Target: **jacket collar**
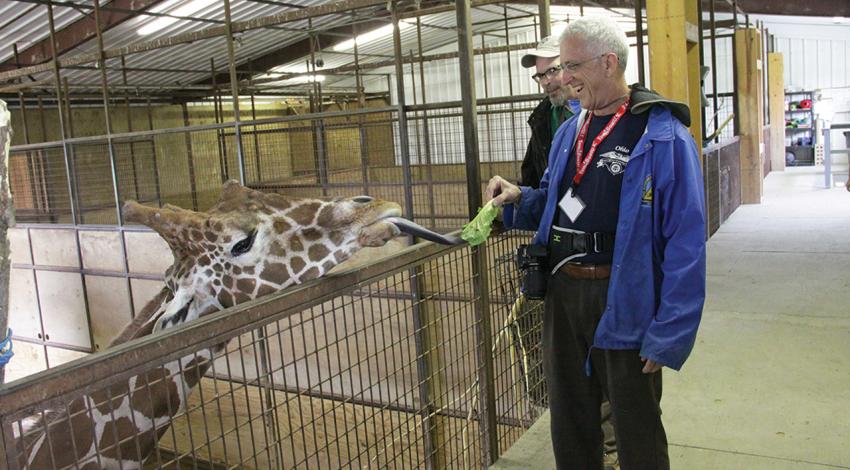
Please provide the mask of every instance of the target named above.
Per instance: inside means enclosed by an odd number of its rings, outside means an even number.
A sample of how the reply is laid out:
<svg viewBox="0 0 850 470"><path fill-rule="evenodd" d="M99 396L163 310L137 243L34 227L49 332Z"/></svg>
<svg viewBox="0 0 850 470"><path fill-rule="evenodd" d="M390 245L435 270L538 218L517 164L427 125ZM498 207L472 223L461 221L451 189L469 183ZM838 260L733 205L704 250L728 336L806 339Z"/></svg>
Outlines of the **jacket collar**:
<svg viewBox="0 0 850 470"><path fill-rule="evenodd" d="M646 88L639 84L630 85L631 93L631 104L630 108L632 113L639 114L655 108L659 105L669 109L673 116L686 126L690 126L691 122L690 111L688 105L682 102L669 99L662 96L653 90Z"/></svg>

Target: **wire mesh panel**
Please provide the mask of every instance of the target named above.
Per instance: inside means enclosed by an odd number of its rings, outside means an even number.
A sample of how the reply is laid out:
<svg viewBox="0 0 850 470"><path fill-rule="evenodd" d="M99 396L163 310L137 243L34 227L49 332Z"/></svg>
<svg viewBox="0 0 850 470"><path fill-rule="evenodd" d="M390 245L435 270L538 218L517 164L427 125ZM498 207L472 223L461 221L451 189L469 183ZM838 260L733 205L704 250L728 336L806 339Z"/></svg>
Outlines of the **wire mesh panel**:
<svg viewBox="0 0 850 470"><path fill-rule="evenodd" d="M65 162L63 147L59 146L49 146L31 150L11 151L9 158L9 179L13 195L17 222L71 223L71 200L68 190L68 179Z"/></svg>
<svg viewBox="0 0 850 470"><path fill-rule="evenodd" d="M397 108L373 108L337 111L227 124L211 124L114 135L111 139L105 137L79 138L66 145L71 174L63 173L65 165L63 148L54 144L34 145L13 153L13 172L16 209L26 218L36 204L42 212L65 202L68 211L73 201L79 224L117 224L116 191L118 204L130 199L157 205L169 204L204 211L216 203L220 184L228 179L240 180L252 188L301 197L343 197L364 194L398 202L405 208L407 199L412 199L413 218L421 224L445 231L457 229L467 218L466 157L463 152L462 114L456 102L408 112L411 187L405 188L405 167L401 142ZM516 181L530 131L525 121L536 101L479 104L479 137L482 166L482 187L495 173ZM43 220L35 215L28 222ZM68 187L72 188L73 197L68 196Z"/></svg>
<svg viewBox="0 0 850 470"><path fill-rule="evenodd" d="M497 402L480 403L477 322L470 248L466 247L441 248L430 244L409 247L389 258L326 278L153 335L0 387L0 416L6 463L12 468L134 468L145 458L145 468L419 468L468 468L482 465L482 439L478 422L481 411L495 407L500 448L506 449L536 417L529 392L539 378L531 377L539 326L539 321L518 334L516 299L517 273L507 259L519 243L528 240L529 234L513 232L491 238L486 249L495 262L490 273L495 280L490 296Z"/></svg>
<svg viewBox="0 0 850 470"><path fill-rule="evenodd" d="M520 284L521 276L516 267L515 258L516 249L520 244L530 242L529 234L521 232L510 232L490 242L487 247L490 264L489 277L491 281L491 324L493 339L493 357L495 368L496 410L504 425L499 429L499 452L506 451L548 406L548 392L542 366L542 349L543 301L529 300L520 294Z"/></svg>

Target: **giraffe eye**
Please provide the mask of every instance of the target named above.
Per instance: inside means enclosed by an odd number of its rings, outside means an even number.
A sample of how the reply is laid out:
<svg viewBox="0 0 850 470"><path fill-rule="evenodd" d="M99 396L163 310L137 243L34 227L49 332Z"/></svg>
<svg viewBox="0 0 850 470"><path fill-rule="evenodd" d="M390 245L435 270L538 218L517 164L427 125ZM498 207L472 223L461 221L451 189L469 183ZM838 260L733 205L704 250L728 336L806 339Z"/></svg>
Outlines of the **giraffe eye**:
<svg viewBox="0 0 850 470"><path fill-rule="evenodd" d="M351 199L356 203L365 204L373 201L373 198L368 196L358 196Z"/></svg>
<svg viewBox="0 0 850 470"><path fill-rule="evenodd" d="M251 248L255 238L256 230L253 230L248 236L237 243L232 247L231 252L232 256L238 256L248 252Z"/></svg>

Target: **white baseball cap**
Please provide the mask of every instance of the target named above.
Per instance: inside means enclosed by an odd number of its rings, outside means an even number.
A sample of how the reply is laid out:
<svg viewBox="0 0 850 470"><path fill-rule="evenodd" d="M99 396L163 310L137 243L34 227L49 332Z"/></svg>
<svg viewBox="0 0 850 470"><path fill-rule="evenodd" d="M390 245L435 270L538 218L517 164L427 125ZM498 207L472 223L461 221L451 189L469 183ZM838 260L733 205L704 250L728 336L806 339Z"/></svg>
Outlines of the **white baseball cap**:
<svg viewBox="0 0 850 470"><path fill-rule="evenodd" d="M521 65L526 68L530 68L535 66L537 57L548 58L552 58L560 56L560 49L559 38L553 35L542 39L534 50L524 55L521 59Z"/></svg>

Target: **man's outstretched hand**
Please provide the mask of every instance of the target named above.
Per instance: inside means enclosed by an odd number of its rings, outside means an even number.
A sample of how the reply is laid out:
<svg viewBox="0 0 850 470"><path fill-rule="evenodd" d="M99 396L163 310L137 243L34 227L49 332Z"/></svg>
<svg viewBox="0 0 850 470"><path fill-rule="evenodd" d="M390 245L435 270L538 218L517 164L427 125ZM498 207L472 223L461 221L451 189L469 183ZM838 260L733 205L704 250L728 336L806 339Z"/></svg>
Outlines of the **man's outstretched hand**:
<svg viewBox="0 0 850 470"><path fill-rule="evenodd" d="M497 207L500 207L506 204L518 202L521 196L521 191L519 187L509 182L496 174L488 183L485 193L485 200L488 201L492 199L493 205Z"/></svg>

